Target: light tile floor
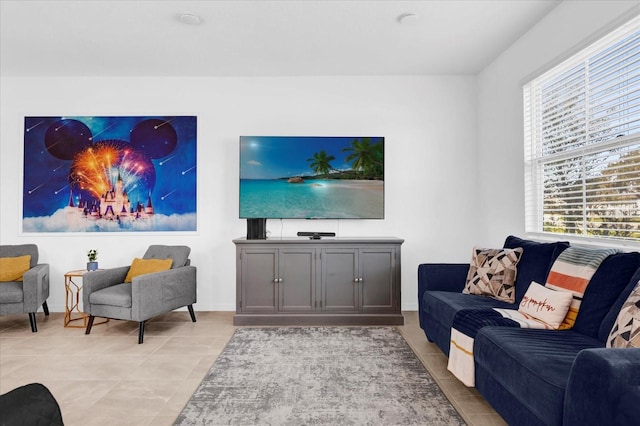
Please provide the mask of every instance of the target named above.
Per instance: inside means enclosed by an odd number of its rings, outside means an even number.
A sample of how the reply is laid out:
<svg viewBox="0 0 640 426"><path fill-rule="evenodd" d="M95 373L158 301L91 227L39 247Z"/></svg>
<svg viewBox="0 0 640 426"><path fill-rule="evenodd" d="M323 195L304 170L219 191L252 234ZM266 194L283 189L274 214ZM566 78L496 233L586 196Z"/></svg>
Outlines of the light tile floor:
<svg viewBox="0 0 640 426"><path fill-rule="evenodd" d="M40 382L49 388L60 404L66 426L125 425L171 425L199 384L233 333L233 312L196 312L197 322L192 324L186 311L168 313L154 319L146 325L144 345L137 345L137 323L111 320L108 324L94 325L91 335L85 335L83 328L63 328L63 313L52 313L48 318L38 312L38 333L31 333L27 314L0 317L0 394L27 383ZM474 389L467 389L446 371L446 358L435 345L428 342L419 326L417 312L405 312L405 325L398 328L419 358L469 425L507 425Z"/></svg>

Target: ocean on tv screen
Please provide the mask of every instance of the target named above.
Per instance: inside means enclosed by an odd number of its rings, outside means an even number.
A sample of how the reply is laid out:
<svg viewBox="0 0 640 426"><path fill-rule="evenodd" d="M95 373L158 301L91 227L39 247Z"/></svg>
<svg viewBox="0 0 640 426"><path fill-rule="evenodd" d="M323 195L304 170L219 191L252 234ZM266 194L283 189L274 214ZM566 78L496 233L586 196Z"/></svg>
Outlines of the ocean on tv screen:
<svg viewBox="0 0 640 426"><path fill-rule="evenodd" d="M384 197L382 181L367 181L351 180L347 181L333 180L309 180L302 183L291 184L286 180L240 180L240 218L293 218L370 219L382 219L384 215Z"/></svg>

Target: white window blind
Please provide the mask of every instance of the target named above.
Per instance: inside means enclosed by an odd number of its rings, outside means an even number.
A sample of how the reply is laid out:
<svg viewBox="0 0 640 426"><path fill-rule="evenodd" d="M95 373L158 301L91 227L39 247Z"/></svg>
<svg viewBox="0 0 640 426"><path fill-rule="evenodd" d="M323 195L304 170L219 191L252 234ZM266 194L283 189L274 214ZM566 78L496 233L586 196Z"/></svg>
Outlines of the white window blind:
<svg viewBox="0 0 640 426"><path fill-rule="evenodd" d="M640 241L640 15L577 54L525 85L523 89L525 140L525 205L527 231L588 237Z"/></svg>

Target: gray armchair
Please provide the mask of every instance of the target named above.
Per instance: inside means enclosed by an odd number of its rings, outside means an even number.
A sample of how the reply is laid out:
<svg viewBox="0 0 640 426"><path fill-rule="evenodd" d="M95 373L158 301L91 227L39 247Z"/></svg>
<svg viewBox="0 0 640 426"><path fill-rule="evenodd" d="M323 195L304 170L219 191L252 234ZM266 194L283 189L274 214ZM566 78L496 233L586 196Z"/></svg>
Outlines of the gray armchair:
<svg viewBox="0 0 640 426"><path fill-rule="evenodd" d="M139 322L139 344L143 343L145 321L162 314L184 306L188 307L192 322L196 322L193 305L196 301L196 267L190 265L189 254L191 249L186 246L151 245L142 259L172 259L172 266L170 270L145 274L133 278L131 283L123 283L130 267L126 266L91 272L83 276L83 310L89 317L85 334L90 334L95 317L99 317L135 321Z"/></svg>
<svg viewBox="0 0 640 426"><path fill-rule="evenodd" d="M42 305L45 315L49 315L49 311L46 300L49 296L49 264L38 264L38 247L34 244L25 244L23 245L4 245L0 246L0 257L14 257L30 255L30 268L23 276L23 281L9 282L0 283L0 315L7 315L21 313L28 313L32 332L37 332L36 316L35 315L40 306Z"/></svg>

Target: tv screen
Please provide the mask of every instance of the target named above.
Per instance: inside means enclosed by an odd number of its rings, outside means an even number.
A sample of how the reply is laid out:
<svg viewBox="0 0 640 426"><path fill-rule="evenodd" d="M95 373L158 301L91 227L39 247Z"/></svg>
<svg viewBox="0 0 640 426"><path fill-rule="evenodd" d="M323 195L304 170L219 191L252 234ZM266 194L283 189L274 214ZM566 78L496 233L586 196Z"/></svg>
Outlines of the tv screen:
<svg viewBox="0 0 640 426"><path fill-rule="evenodd" d="M340 137L240 136L240 194L239 199L240 218L297 219L384 219L384 137Z"/></svg>

